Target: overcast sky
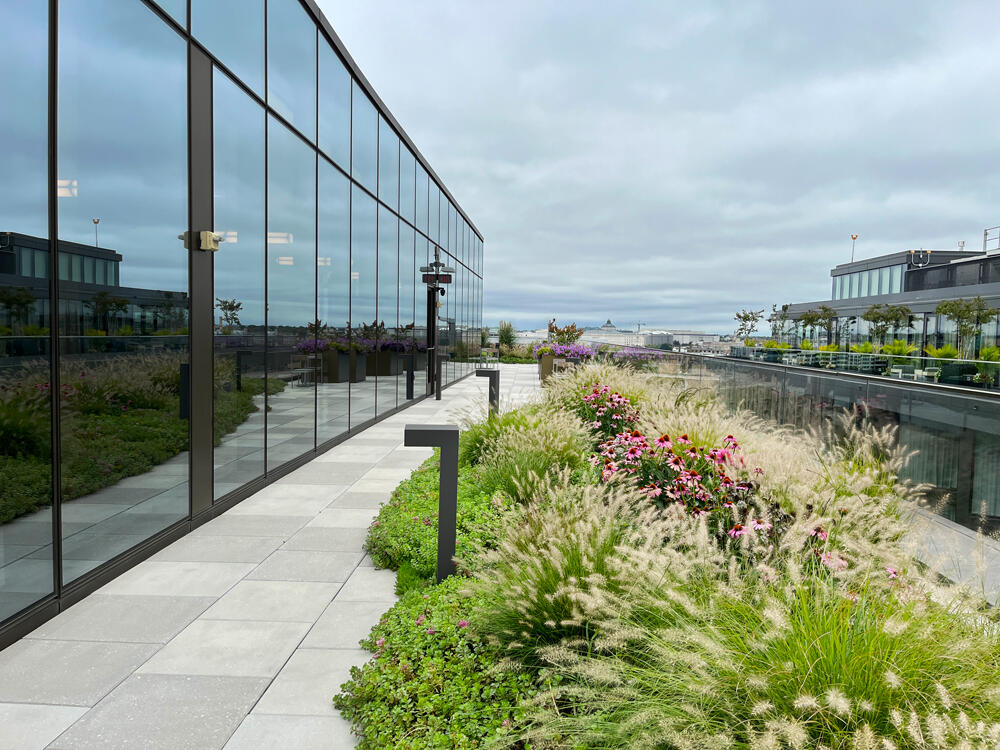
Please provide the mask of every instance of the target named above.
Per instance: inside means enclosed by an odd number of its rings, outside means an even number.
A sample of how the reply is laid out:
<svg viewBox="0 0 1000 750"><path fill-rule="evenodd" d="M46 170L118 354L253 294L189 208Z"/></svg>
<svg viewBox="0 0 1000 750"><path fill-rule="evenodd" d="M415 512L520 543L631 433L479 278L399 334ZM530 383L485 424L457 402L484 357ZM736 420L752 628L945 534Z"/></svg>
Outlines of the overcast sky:
<svg viewBox="0 0 1000 750"><path fill-rule="evenodd" d="M850 233L859 233L858 257L917 247L954 248L960 239L979 247L984 227L1000 224L997 196L1000 106L995 2L642 2L483 2L376 0L318 0L368 78L486 238L485 323L493 326L500 317L531 327L556 314L560 320L696 328L731 332L734 310L830 298L829 268L850 258Z"/></svg>

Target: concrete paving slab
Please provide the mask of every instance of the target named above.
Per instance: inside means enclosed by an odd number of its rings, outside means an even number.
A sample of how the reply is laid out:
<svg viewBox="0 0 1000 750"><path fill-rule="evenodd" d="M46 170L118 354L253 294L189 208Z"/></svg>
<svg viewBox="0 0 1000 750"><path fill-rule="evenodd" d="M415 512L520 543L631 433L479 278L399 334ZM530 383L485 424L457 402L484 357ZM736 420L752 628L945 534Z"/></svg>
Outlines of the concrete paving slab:
<svg viewBox="0 0 1000 750"><path fill-rule="evenodd" d="M246 577L250 580L309 581L320 582L343 582L347 580L363 556L361 552L340 552L289 550L281 549L276 551Z"/></svg>
<svg viewBox="0 0 1000 750"><path fill-rule="evenodd" d="M68 727L78 719L88 710L84 707L26 704L0 703L0 747L16 750L42 750Z"/></svg>
<svg viewBox="0 0 1000 750"><path fill-rule="evenodd" d="M202 615L201 619L252 620L314 623L327 607L341 587L339 583L283 581L243 580L237 584Z"/></svg>
<svg viewBox="0 0 1000 750"><path fill-rule="evenodd" d="M291 657L255 707L254 714L333 716L338 715L332 704L332 697L339 691L340 685L349 679L351 666L362 663L372 656L362 649L299 649Z"/></svg>
<svg viewBox="0 0 1000 750"><path fill-rule="evenodd" d="M273 750L277 748L287 748L291 750L345 750L356 747L357 739L351 732L349 723L339 716L287 716L250 713L233 736L225 746L225 750Z"/></svg>

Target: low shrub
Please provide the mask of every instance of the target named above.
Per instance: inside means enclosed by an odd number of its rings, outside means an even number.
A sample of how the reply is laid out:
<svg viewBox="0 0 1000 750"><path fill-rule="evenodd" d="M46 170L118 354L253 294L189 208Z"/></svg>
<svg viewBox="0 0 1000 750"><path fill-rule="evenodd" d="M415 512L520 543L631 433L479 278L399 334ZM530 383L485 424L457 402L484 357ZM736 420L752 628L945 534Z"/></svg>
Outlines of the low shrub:
<svg viewBox="0 0 1000 750"><path fill-rule="evenodd" d="M460 434L459 449L459 462L461 466L474 466L481 463L497 439L499 435L510 429L525 428L531 423L527 412L523 410L512 410L499 415L489 411L483 420L467 424Z"/></svg>
<svg viewBox="0 0 1000 750"><path fill-rule="evenodd" d="M520 727L528 698L535 692L533 676L523 672L497 669L501 654L474 634L478 610L487 595L464 596L462 580L453 578L429 589L408 592L386 614L361 645L376 654L364 667L351 667L351 678L333 702L361 736L361 749L435 750L449 748L478 748L509 735Z"/></svg>
<svg viewBox="0 0 1000 750"><path fill-rule="evenodd" d="M365 545L376 566L396 570L407 565L407 577L412 581L432 578L436 570L438 514L439 458L436 454L395 489L388 503L384 504L369 529ZM465 571L476 562L479 551L496 545L504 534L505 514L510 512L510 505L483 489L477 469L462 467L459 472L456 556L461 561L460 570Z"/></svg>

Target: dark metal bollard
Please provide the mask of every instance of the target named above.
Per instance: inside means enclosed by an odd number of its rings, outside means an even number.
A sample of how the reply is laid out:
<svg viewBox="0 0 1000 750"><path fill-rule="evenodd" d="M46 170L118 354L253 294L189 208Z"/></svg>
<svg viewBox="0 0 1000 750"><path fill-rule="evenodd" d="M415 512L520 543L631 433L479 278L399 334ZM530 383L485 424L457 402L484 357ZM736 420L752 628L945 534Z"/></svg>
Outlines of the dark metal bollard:
<svg viewBox="0 0 1000 750"><path fill-rule="evenodd" d="M404 429L404 445L418 447L441 447L440 466L437 564L436 579L439 584L455 571L453 562L456 546L457 504L457 487L459 428L454 425L406 425Z"/></svg>
<svg viewBox="0 0 1000 750"><path fill-rule="evenodd" d="M408 357L408 365L406 373L406 400L414 400L415 374L415 354L411 353Z"/></svg>
<svg viewBox="0 0 1000 750"><path fill-rule="evenodd" d="M500 373L499 369L493 368L477 368L476 372L476 376L489 378L488 390L489 406L490 410L495 414L499 414L500 384Z"/></svg>
<svg viewBox="0 0 1000 750"><path fill-rule="evenodd" d="M190 419L190 364L181 362L179 374L179 419L186 420Z"/></svg>

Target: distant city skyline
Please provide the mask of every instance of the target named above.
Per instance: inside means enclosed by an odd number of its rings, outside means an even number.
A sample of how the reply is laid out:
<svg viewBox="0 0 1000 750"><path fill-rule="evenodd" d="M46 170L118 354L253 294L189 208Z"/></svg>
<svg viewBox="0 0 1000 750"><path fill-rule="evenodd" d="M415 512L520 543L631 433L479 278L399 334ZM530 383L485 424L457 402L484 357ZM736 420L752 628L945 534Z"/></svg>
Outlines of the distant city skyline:
<svg viewBox="0 0 1000 750"><path fill-rule="evenodd" d="M359 64L484 234L486 247L484 323L507 318L527 327L552 318L591 322L613 310L623 320L732 332L736 310L822 299L829 294L829 268L850 259L854 233L858 259L911 248L976 247L985 227L1000 224L994 163L1000 100L989 95L1000 72L991 34L997 10L991 3L914 4L905 2L816 4L780 0L740 3L482 3L318 0Z"/></svg>

